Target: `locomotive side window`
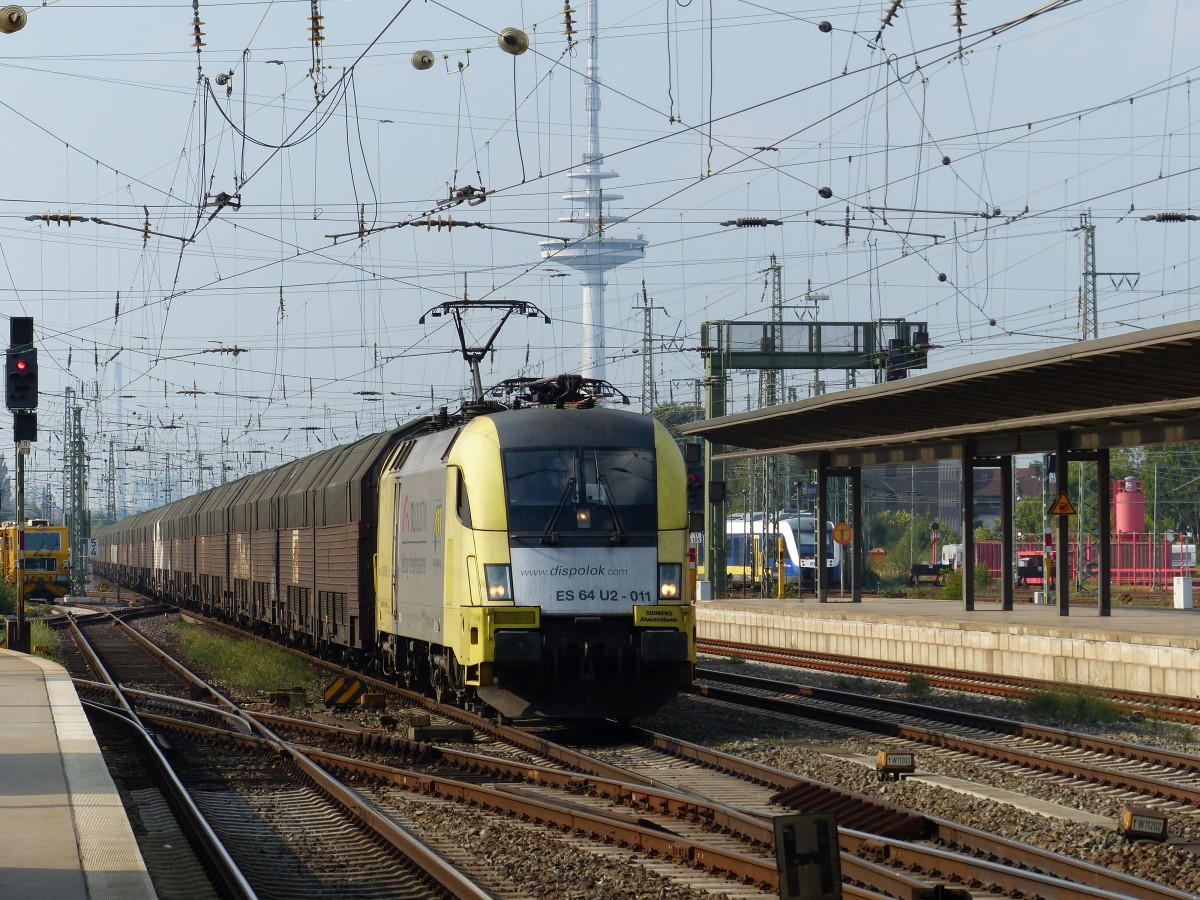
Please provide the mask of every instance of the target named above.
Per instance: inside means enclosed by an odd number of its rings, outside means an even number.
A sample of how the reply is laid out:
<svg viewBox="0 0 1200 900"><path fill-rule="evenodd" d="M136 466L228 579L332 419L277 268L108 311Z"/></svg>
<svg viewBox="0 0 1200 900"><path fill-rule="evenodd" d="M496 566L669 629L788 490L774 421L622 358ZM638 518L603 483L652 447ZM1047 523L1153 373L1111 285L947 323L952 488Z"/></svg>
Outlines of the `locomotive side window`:
<svg viewBox="0 0 1200 900"><path fill-rule="evenodd" d="M469 498L464 478L461 470L457 470L457 490L456 511L458 520L465 526L469 528L472 527L472 519Z"/></svg>

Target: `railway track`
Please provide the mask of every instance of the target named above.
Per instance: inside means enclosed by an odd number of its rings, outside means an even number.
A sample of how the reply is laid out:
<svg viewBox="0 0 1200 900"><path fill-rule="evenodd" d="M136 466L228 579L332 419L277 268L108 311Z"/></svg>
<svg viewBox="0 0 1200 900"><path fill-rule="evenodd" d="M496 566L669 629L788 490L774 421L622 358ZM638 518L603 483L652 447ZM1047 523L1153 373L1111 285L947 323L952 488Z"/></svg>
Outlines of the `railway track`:
<svg viewBox="0 0 1200 900"><path fill-rule="evenodd" d="M372 797L382 803L402 791L468 804L475 808L548 822L587 841L614 841L691 866L698 864L740 884L746 896L761 896L762 888L773 889L775 876L772 818L790 808L839 809L839 820L865 826L841 829L843 871L859 890L881 890L896 896L925 896L936 890L948 897L973 895L959 885L977 885L989 895L1079 897L1135 896L1181 898L1189 895L1052 853L838 791L786 773L660 735L640 733L627 741L581 749L564 746L545 734L510 728L379 681L369 685L473 727L479 736L469 750L424 747L422 753L435 753L438 761L395 765L395 756L411 752L397 737L351 726L310 723L287 717L261 717L304 748L306 756L344 777L377 784ZM1063 878L1041 875L1037 871L1059 873ZM895 871L901 859L909 871Z"/></svg>
<svg viewBox="0 0 1200 900"><path fill-rule="evenodd" d="M139 727L184 833L190 835L207 870L218 872L217 891L228 896L326 897L335 887L340 896L454 897L481 898L492 895L367 805L356 795L298 753L123 623L108 617L91 617L83 628L71 617L65 622L79 654L68 654L68 664L82 656L87 662L86 673L101 678L83 682L89 692L108 692L108 704L87 700L88 707ZM186 718L136 710L109 667L126 678L168 693L137 691L138 698L162 709L183 707ZM221 724L196 722L197 711ZM202 704L184 694L200 694L206 702Z"/></svg>
<svg viewBox="0 0 1200 900"><path fill-rule="evenodd" d="M1150 802L1169 801L1193 813L1200 813L1200 756L971 713L937 708L910 702L854 694L731 673L704 671L693 690L705 696L818 720L902 740L911 744L948 750L1007 765L1019 765L1033 771L1074 778L1093 785L1136 793Z"/></svg>
<svg viewBox="0 0 1200 900"><path fill-rule="evenodd" d="M1061 683L1011 676L964 672L908 663L903 664L872 660L868 661L833 654L765 647L718 640L697 639L697 653L785 666L853 677L905 683L914 675L922 676L930 687L997 697L1024 699L1041 692L1062 690ZM1159 719L1188 724L1200 724L1200 699L1129 691L1105 687L1102 693L1132 714L1153 716Z"/></svg>

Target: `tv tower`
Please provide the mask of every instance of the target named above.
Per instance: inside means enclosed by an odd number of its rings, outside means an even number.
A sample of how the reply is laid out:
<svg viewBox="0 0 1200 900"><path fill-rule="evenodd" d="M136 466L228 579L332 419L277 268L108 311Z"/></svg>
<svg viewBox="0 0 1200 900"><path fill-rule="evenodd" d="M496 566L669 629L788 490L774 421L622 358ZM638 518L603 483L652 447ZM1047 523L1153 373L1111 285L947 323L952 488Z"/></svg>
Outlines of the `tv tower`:
<svg viewBox="0 0 1200 900"><path fill-rule="evenodd" d="M598 0L591 0L588 27L588 52L586 74L586 108L588 112L588 143L581 166L568 174L579 185L562 196L565 200L582 205L582 210L559 218L560 222L582 224L584 232L582 238L565 245L559 240L544 240L539 243L542 258L579 271L582 281L582 318L583 322L581 372L584 377L605 379L604 289L606 271L643 257L648 242L640 234L634 239L612 238L606 232L610 226L625 221L624 217L605 215L603 204L622 199L623 195L602 191L603 180L617 177L617 171L602 171L603 158L599 146L600 80L598 62Z"/></svg>

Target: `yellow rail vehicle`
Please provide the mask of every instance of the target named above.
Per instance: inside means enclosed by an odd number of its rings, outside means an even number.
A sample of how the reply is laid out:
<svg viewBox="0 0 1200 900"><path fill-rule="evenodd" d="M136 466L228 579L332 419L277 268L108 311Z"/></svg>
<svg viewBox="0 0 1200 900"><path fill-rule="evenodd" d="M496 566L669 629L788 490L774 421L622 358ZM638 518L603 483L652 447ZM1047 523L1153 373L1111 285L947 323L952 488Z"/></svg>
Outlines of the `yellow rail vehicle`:
<svg viewBox="0 0 1200 900"><path fill-rule="evenodd" d="M63 598L69 591L68 548L67 527L59 525L51 525L46 519L29 519L24 528L24 576L23 595L26 600L50 602ZM11 521L0 524L0 565L7 581L15 586L19 577L18 560L19 534L17 522Z"/></svg>

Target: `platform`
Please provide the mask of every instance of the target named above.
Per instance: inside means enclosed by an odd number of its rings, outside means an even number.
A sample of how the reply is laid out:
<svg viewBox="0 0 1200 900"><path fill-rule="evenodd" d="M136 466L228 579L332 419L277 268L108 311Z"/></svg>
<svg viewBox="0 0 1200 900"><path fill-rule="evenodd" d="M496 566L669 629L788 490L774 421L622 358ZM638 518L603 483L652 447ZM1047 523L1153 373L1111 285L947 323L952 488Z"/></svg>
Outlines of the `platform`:
<svg viewBox="0 0 1200 900"><path fill-rule="evenodd" d="M69 900L138 900L156 897L122 803L68 674L61 666L37 657L0 649L0 898L51 898Z"/></svg>
<svg viewBox="0 0 1200 900"><path fill-rule="evenodd" d="M1099 618L1094 607L1072 607L1070 616L1059 616L1057 606L1023 605L1003 612L998 603L976 601L976 610L965 612L960 601L864 598L863 602L758 599L701 601L697 603L697 637L961 670L1023 677L1098 688L1110 688L1200 698L1200 610L1114 607L1110 617Z"/></svg>

